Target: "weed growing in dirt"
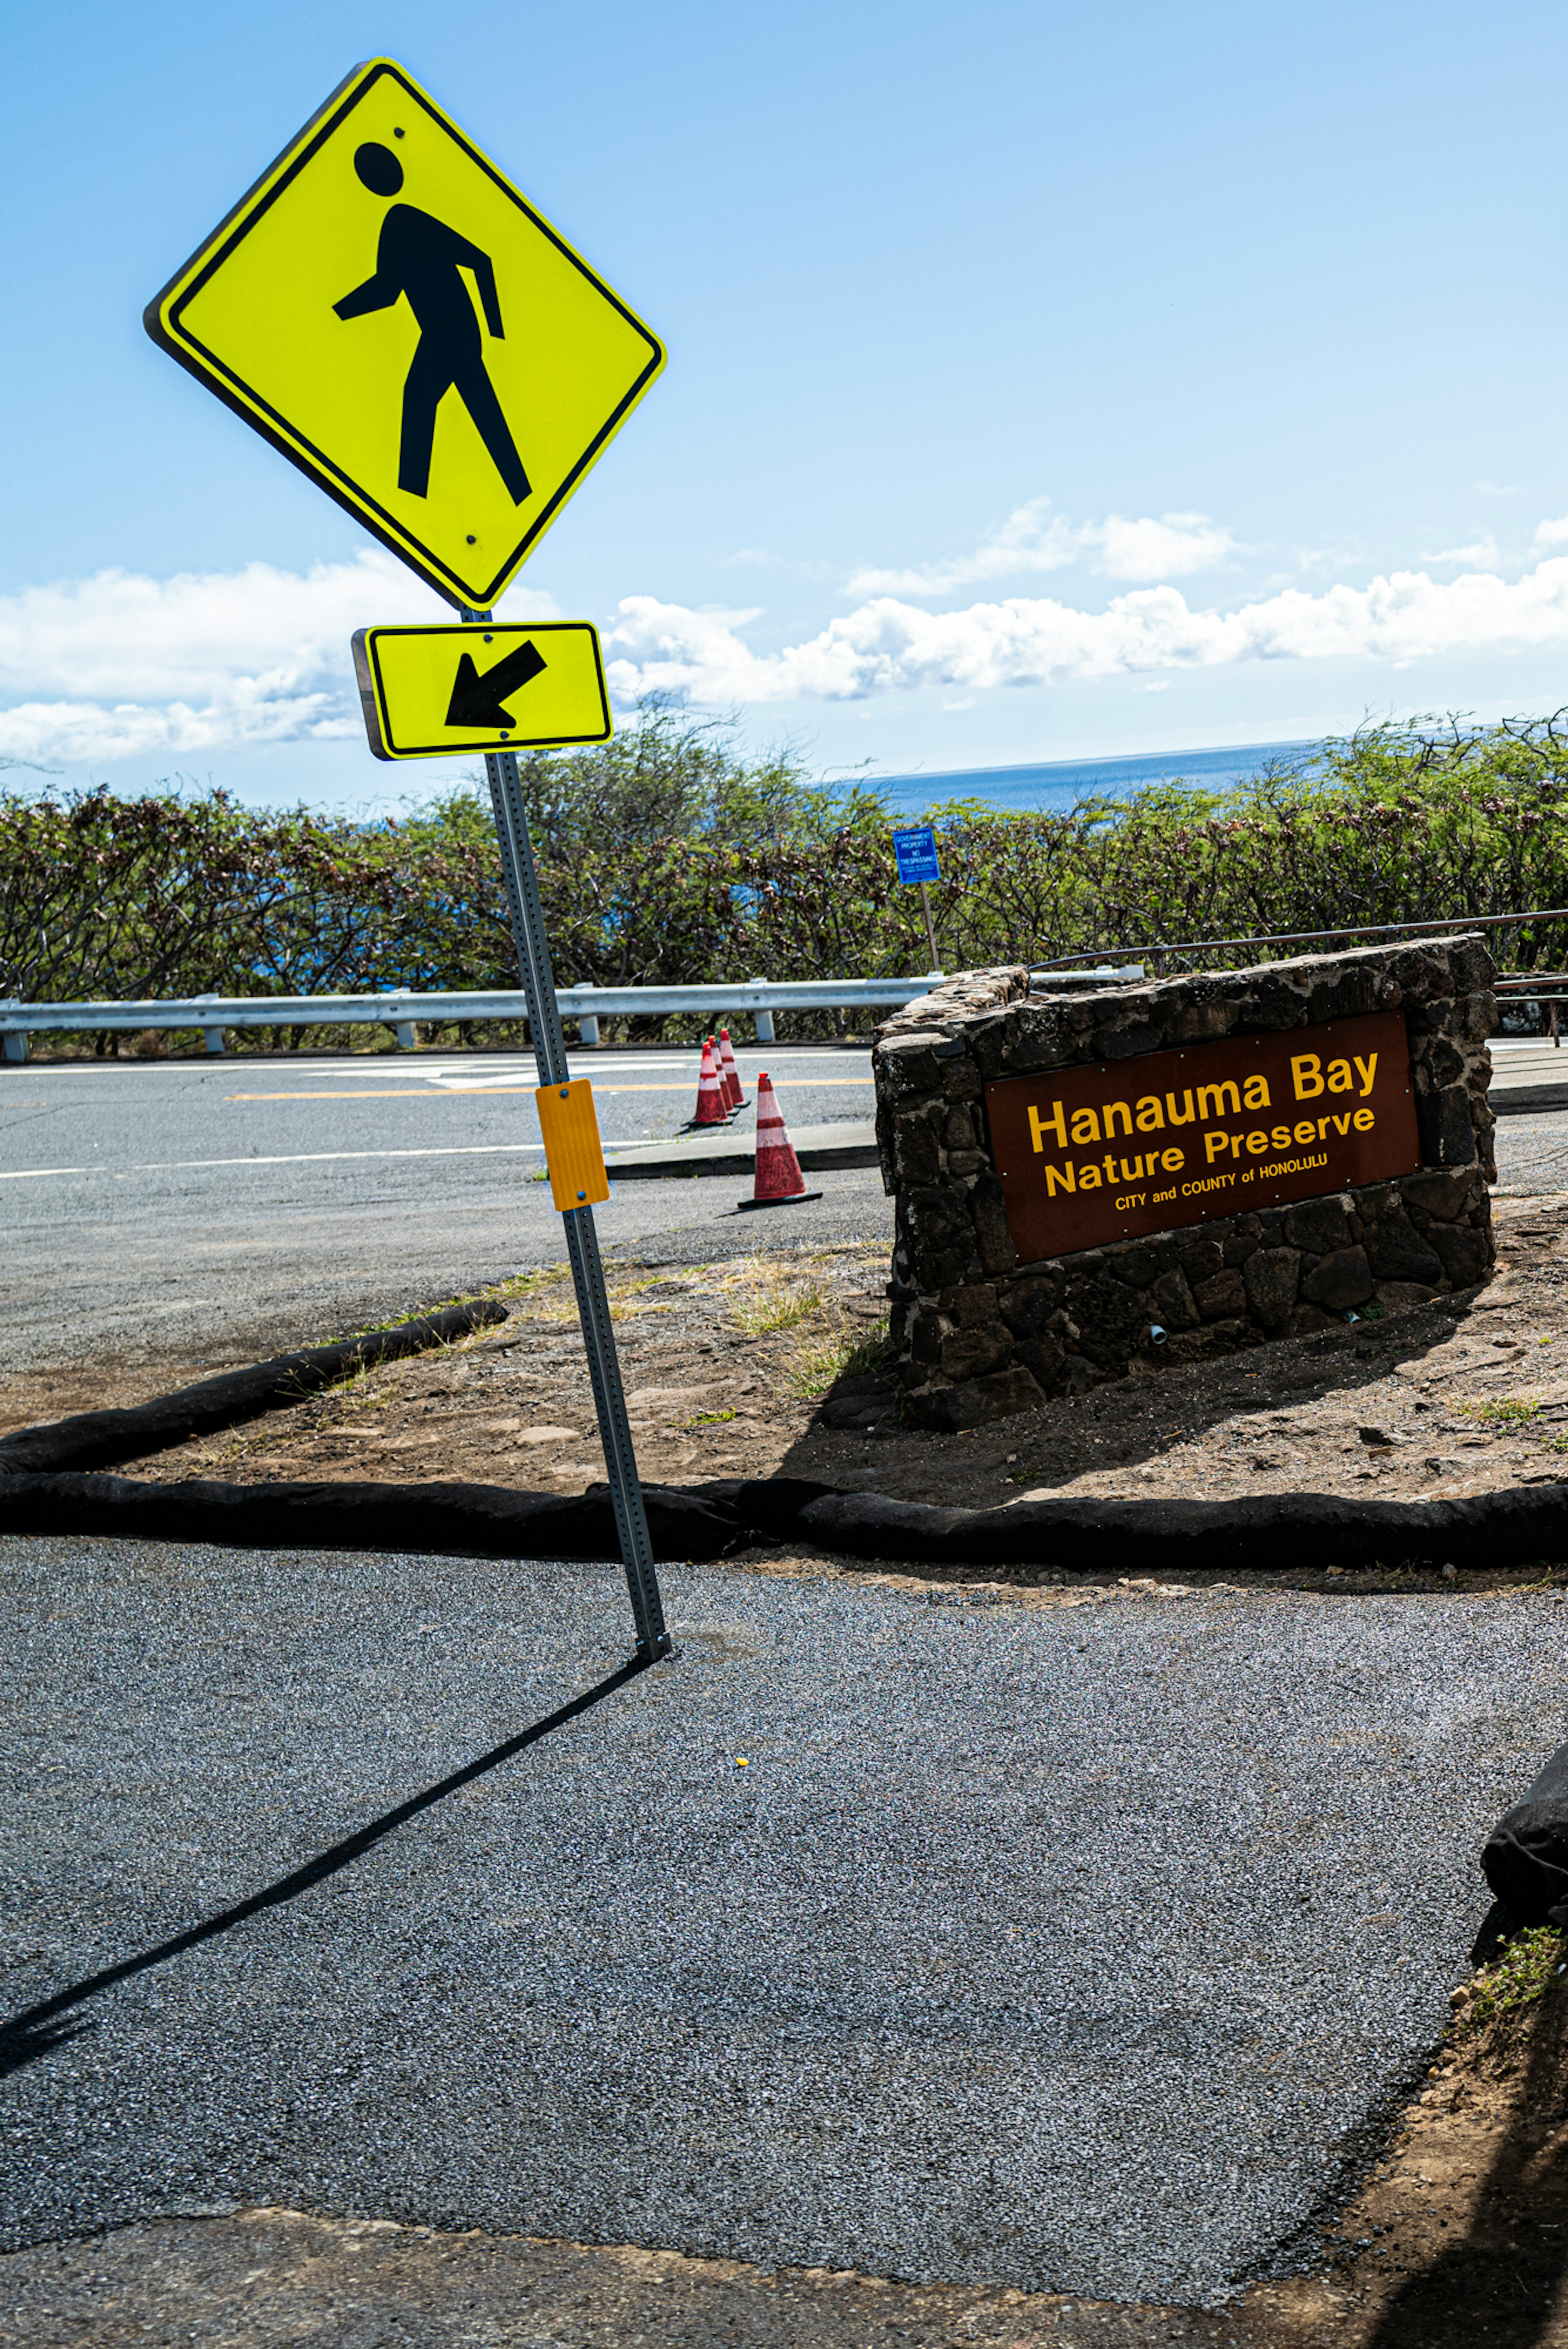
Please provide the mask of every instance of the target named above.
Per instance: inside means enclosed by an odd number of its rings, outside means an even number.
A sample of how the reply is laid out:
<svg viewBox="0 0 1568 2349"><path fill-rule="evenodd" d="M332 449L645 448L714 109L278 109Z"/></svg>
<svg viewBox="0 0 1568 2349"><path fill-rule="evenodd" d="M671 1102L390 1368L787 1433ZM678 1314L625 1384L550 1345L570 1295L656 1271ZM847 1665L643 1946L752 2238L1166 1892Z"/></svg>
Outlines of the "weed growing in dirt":
<svg viewBox="0 0 1568 2349"><path fill-rule="evenodd" d="M757 1337L796 1327L811 1319L827 1301L828 1288L819 1276L792 1277L769 1267L749 1289L734 1299L730 1308L733 1319L747 1335Z"/></svg>
<svg viewBox="0 0 1568 2349"><path fill-rule="evenodd" d="M1537 2002L1568 1964L1563 1932L1553 1927L1544 1926L1528 1930L1513 1938L1495 1964L1479 1970L1451 2026L1454 2036L1470 2036L1501 2016Z"/></svg>
<svg viewBox="0 0 1568 2349"><path fill-rule="evenodd" d="M780 1381L785 1390L802 1398L812 1399L825 1392L840 1374L850 1346L841 1327L813 1333L794 1345L781 1368Z"/></svg>
<svg viewBox="0 0 1568 2349"><path fill-rule="evenodd" d="M323 1405L337 1405L340 1410L356 1412L384 1408L393 1398L394 1390L384 1377L378 1381L374 1374L388 1366L369 1364L361 1359L351 1371L322 1392Z"/></svg>
<svg viewBox="0 0 1568 2349"><path fill-rule="evenodd" d="M720 1411L702 1413L686 1423L687 1428L694 1428L733 1421L737 1414L733 1408Z"/></svg>
<svg viewBox="0 0 1568 2349"><path fill-rule="evenodd" d="M895 1358L895 1349L886 1324L864 1336L847 1349L837 1376L861 1376L880 1373L889 1369Z"/></svg>
<svg viewBox="0 0 1568 2349"><path fill-rule="evenodd" d="M841 1322L816 1332L794 1345L783 1368L782 1380L786 1389L805 1398L815 1398L843 1377L872 1374L887 1370L893 1357L893 1348L886 1328L854 1340Z"/></svg>
<svg viewBox="0 0 1568 2349"><path fill-rule="evenodd" d="M1479 1403L1459 1406L1466 1415L1488 1423L1500 1424L1521 1423L1533 1419L1542 1408L1540 1401L1511 1398L1503 1398Z"/></svg>

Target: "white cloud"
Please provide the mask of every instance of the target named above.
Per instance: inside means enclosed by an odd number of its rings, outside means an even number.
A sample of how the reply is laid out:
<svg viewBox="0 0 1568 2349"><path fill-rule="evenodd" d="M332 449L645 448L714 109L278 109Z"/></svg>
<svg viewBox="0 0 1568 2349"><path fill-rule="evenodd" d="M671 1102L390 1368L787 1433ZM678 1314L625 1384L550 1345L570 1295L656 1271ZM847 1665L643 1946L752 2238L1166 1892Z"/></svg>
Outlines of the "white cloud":
<svg viewBox="0 0 1568 2349"><path fill-rule="evenodd" d="M1442 583L1419 571L1393 573L1358 589L1340 585L1316 595L1293 587L1231 610L1191 608L1179 590L1167 585L1118 595L1104 612L1089 612L1053 599L1017 597L936 615L888 596L875 597L804 642L774 653L757 653L744 639L744 616L695 612L647 596L626 597L607 640L612 687L623 700L653 689L711 702L762 703L806 697L849 698L922 686L976 692L1002 686L1285 659L1359 658L1402 664L1432 655L1495 647L1568 646L1568 556L1545 559L1515 582L1476 572Z"/></svg>
<svg viewBox="0 0 1568 2349"><path fill-rule="evenodd" d="M1484 493L1509 496L1519 494L1517 486L1501 484L1487 479L1480 479L1473 481L1471 485L1472 490Z"/></svg>
<svg viewBox="0 0 1568 2349"><path fill-rule="evenodd" d="M1568 554L1541 553L1531 570L1511 580L1485 569L1441 579L1424 570L1396 571L1360 587L1286 585L1230 606L1193 605L1169 582L1120 592L1100 611L1046 595L1011 595L939 613L891 594L873 595L805 639L773 651L757 646L760 608L693 609L644 595L624 598L606 638L613 694L623 711L652 690L723 708L820 698L849 701L911 688L937 688L952 708L999 687L1119 675L1147 680L1146 690L1179 671L1265 660L1356 659L1394 665L1490 647L1546 646L1568 651ZM149 753L180 761L236 746L358 737L360 723L348 640L358 625L451 618L450 609L384 553L298 574L267 565L162 581L114 571L0 599L0 753L55 766ZM549 598L518 595L513 617L552 616ZM1568 542L1567 519L1540 525L1543 548ZM1165 517L1156 529L1212 529L1195 516ZM1033 507L1037 543L1053 526Z"/></svg>
<svg viewBox="0 0 1568 2349"><path fill-rule="evenodd" d="M1230 530L1198 512L1168 512L1158 518L1129 519L1112 514L1101 524L1085 524L1079 534L1085 544L1100 548L1094 568L1114 577L1154 583L1220 566L1238 547Z"/></svg>
<svg viewBox="0 0 1568 2349"><path fill-rule="evenodd" d="M1103 522L1072 525L1060 517L1047 519L1048 497L1022 504L970 554L909 569L862 568L847 582L850 595L940 595L982 581L1057 570L1088 557L1096 570L1114 577L1155 582L1216 566L1237 549L1231 531L1197 512L1168 512L1158 518L1109 515Z"/></svg>
<svg viewBox="0 0 1568 2349"><path fill-rule="evenodd" d="M1543 545L1559 544L1568 540L1568 515L1555 520L1543 520L1537 524L1533 535L1536 543Z"/></svg>
<svg viewBox="0 0 1568 2349"><path fill-rule="evenodd" d="M1495 540L1490 536L1469 544L1436 551L1422 551L1419 557L1422 562L1443 564L1495 565L1503 559Z"/></svg>
<svg viewBox="0 0 1568 2349"><path fill-rule="evenodd" d="M236 745L352 736L361 726L348 643L355 627L381 623L452 620L453 611L390 555L376 548L349 563L317 565L303 575L259 563L233 573L181 575L163 581L116 570L0 597L0 694L21 696L0 711L0 754L54 764L146 753L187 755ZM545 617L554 606L537 595L527 598L527 616Z"/></svg>
<svg viewBox="0 0 1568 2349"><path fill-rule="evenodd" d="M880 594L940 595L987 579L1057 569L1077 558L1077 536L1063 519L1046 520L1049 498L1038 498L1017 508L1000 527L986 535L972 554L908 570L861 568L848 581L849 594Z"/></svg>

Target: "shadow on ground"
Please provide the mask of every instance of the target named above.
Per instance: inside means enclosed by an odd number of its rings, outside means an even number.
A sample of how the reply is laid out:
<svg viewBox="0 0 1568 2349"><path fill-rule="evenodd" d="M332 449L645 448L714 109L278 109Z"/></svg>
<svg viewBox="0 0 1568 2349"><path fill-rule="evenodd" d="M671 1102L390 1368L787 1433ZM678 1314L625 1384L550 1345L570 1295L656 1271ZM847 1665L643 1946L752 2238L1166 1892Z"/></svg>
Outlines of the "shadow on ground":
<svg viewBox="0 0 1568 2349"><path fill-rule="evenodd" d="M1562 2126L1568 2084L1568 1998L1559 1996L1544 2003L1532 2029L1509 2118L1487 2163L1463 2180L1469 2217L1449 2221L1453 2238L1425 2268L1398 2285L1364 2337L1366 2349L1469 2349L1482 2341L1491 2349L1548 2349L1568 2336L1556 2310L1568 2266L1568 2154Z"/></svg>
<svg viewBox="0 0 1568 2349"><path fill-rule="evenodd" d="M636 1656L608 1676L472 1762L394 1806L269 1886L177 1934L98 1971L0 2022L0 2076L15 2071L92 2027L90 2022L62 2021L109 1989L221 1936L265 1910L281 1907L355 1863L406 1824L588 1711L649 1667Z"/></svg>

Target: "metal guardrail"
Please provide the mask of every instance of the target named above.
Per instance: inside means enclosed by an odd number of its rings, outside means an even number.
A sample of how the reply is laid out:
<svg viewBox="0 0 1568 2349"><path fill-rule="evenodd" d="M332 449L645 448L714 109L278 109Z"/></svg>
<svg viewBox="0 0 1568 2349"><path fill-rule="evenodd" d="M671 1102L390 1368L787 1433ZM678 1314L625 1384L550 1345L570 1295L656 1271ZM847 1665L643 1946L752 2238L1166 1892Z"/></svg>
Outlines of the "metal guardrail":
<svg viewBox="0 0 1568 2349"><path fill-rule="evenodd" d="M1459 935L1488 928L1521 927L1547 921L1568 921L1568 908L1542 908L1511 915L1463 916L1441 919L1285 933L1262 933L1229 938L1156 942L1116 951L1143 957L1227 948L1439 934ZM1063 970L1078 962L1104 955L1108 950L1099 947L1064 956L1035 968Z"/></svg>
<svg viewBox="0 0 1568 2349"><path fill-rule="evenodd" d="M170 1000L32 1003L0 999L0 1047L10 1062L26 1060L27 1036L49 1031L202 1030L208 1052L222 1053L225 1030L247 1028L369 1023L391 1026L402 1049L416 1048L415 1024L477 1020L524 1020L526 995L521 989L487 992L388 993L231 999L210 995ZM780 1010L900 1006L927 994L944 974L932 972L921 978L775 982L761 980L670 987L569 987L556 990L561 1016L576 1020L583 1044L597 1044L601 1017L691 1011L704 1015L751 1013L759 1042L774 1041L774 1014Z"/></svg>

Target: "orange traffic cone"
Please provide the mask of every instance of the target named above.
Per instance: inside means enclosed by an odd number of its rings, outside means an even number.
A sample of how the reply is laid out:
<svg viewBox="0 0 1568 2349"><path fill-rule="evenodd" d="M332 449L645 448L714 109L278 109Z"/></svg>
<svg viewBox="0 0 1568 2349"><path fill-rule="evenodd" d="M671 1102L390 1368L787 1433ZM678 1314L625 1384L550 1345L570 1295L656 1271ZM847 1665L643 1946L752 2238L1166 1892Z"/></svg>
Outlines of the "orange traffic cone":
<svg viewBox="0 0 1568 2349"><path fill-rule="evenodd" d="M704 1042L696 1107L691 1123L698 1127L724 1124L728 1119L724 1088L719 1071L712 1040Z"/></svg>
<svg viewBox="0 0 1568 2349"><path fill-rule="evenodd" d="M754 1196L738 1203L742 1209L749 1209L819 1199L824 1194L805 1188L803 1174L768 1075L760 1071L757 1079Z"/></svg>
<svg viewBox="0 0 1568 2349"><path fill-rule="evenodd" d="M719 1030L719 1046L721 1075L726 1086L728 1105L732 1112L746 1105L737 1065L727 1027Z"/></svg>

